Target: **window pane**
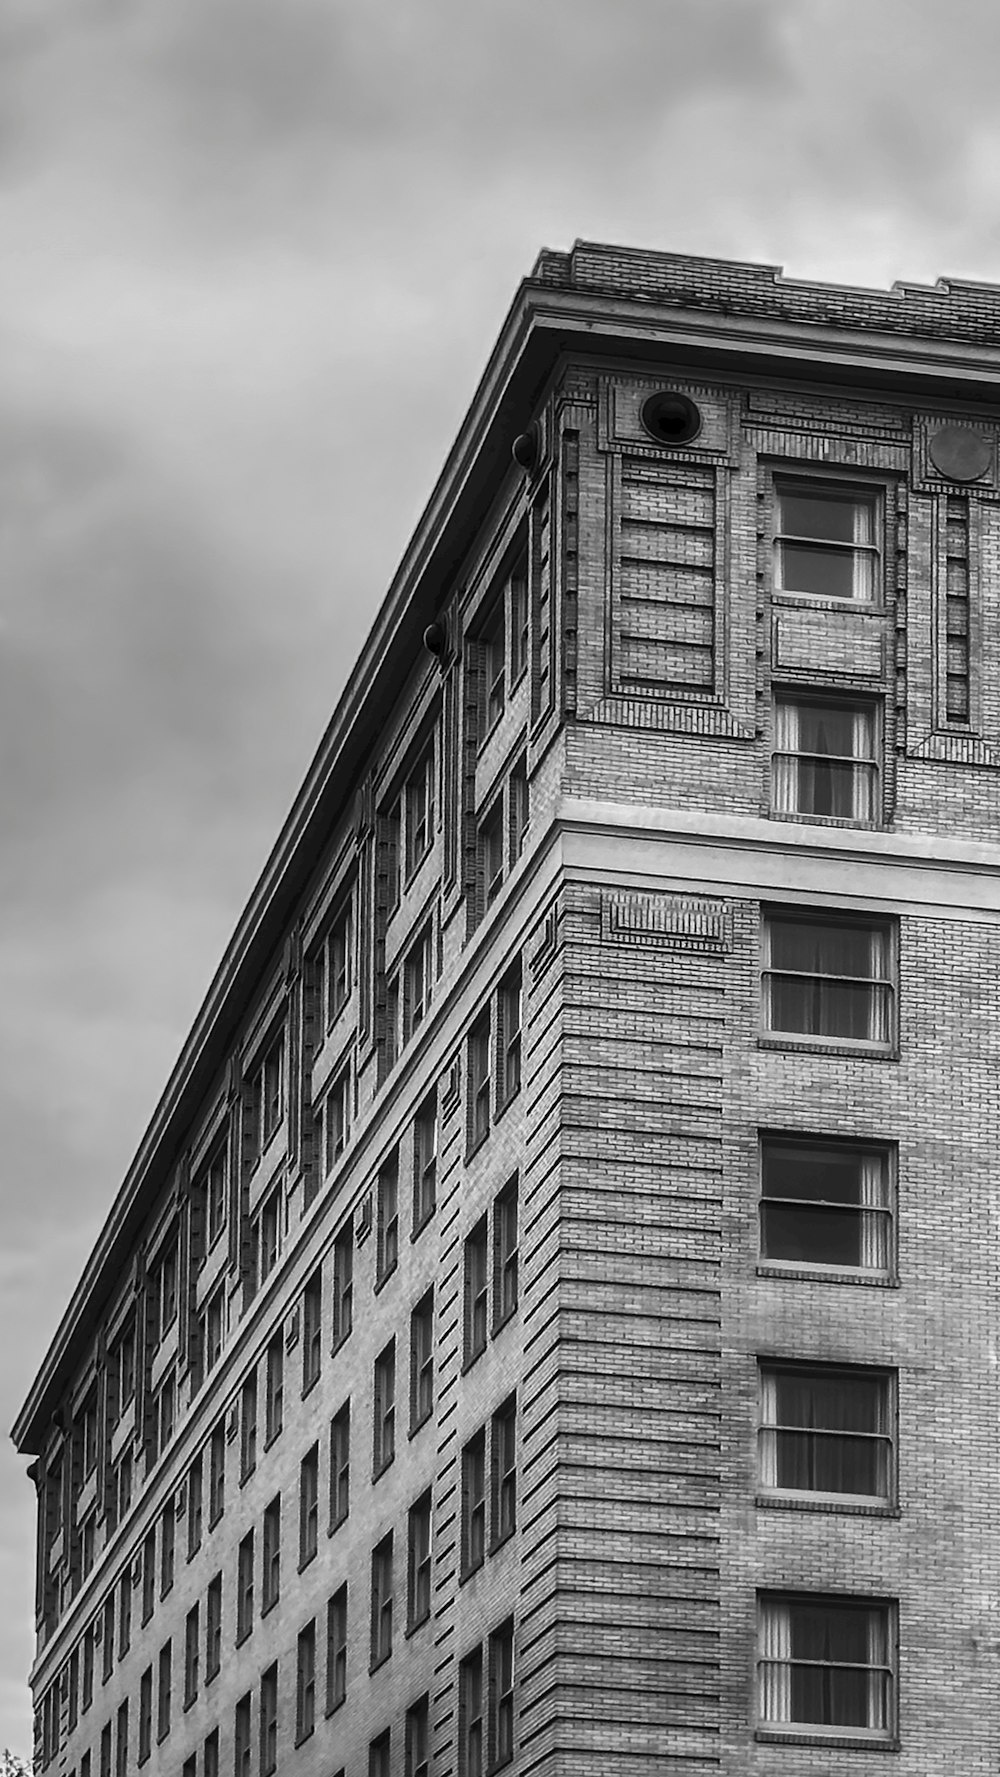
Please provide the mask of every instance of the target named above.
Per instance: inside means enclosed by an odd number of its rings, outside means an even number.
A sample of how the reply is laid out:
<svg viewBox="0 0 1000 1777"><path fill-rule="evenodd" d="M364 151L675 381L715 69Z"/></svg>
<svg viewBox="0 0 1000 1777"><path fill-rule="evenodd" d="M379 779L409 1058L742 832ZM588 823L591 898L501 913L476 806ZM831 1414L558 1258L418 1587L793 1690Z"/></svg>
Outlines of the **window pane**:
<svg viewBox="0 0 1000 1777"><path fill-rule="evenodd" d="M786 920L771 917L768 922L770 964L776 970L828 976L868 979L885 974L884 933L878 928L847 924L822 924L804 920Z"/></svg>
<svg viewBox="0 0 1000 1777"><path fill-rule="evenodd" d="M886 1270L889 1258L888 1173L886 1155L876 1150L814 1146L768 1141L762 1146L762 1256L777 1260Z"/></svg>
<svg viewBox="0 0 1000 1777"><path fill-rule="evenodd" d="M875 539L875 502L871 496L831 489L783 488L779 496L780 528L783 535L845 543L873 543Z"/></svg>

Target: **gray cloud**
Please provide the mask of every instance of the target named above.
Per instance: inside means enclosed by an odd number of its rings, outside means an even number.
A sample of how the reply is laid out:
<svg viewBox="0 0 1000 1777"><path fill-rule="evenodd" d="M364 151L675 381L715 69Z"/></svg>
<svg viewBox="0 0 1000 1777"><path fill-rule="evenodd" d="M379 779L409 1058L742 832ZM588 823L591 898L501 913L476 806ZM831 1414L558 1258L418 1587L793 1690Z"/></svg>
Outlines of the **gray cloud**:
<svg viewBox="0 0 1000 1777"><path fill-rule="evenodd" d="M542 245L568 246L576 235L783 262L792 273L883 284L895 276L1000 275L1000 145L993 96L1000 13L984 0L954 0L947 17L923 0L481 0L23 0L0 10L0 213L5 259L0 335L0 1119L5 1134L4 1251L0 1264L0 1392L10 1420L57 1319L454 432L514 287ZM14 1457L0 1458L0 1597L0 1743L29 1744L18 1680L31 1655L30 1491Z"/></svg>

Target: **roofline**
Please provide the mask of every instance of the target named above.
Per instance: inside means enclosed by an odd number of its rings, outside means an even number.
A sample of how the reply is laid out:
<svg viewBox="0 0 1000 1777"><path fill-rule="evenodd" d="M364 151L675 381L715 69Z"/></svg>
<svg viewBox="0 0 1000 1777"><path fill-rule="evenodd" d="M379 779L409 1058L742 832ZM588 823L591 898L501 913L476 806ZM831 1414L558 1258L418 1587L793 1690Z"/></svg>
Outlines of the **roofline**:
<svg viewBox="0 0 1000 1777"><path fill-rule="evenodd" d="M192 1118L225 1060L253 992L314 873L318 856L376 741L386 703L405 681L425 627L450 592L482 516L510 469L510 443L527 425L562 354L671 362L739 372L755 371L818 382L860 383L948 401L1000 401L1000 288L956 283L869 293L784 280L778 268L577 244L568 254L544 253L519 286L461 426L297 796L251 895L11 1432L19 1452L38 1454L49 1419L76 1365L76 1346L89 1336L120 1273L121 1262L167 1180ZM968 304L971 291L973 305L988 310L997 342L921 330L916 311L911 332L884 324L885 305ZM829 319L830 294L876 309L883 327ZM631 264L662 270L662 287L638 291L628 283ZM700 278L715 302L675 295L670 277L683 267L685 287ZM579 282L573 265L581 253L598 263L597 281ZM748 304L727 304L725 286L739 277L751 293ZM813 300L814 316L781 312L789 289L797 305ZM600 283L600 256L607 260L607 278Z"/></svg>

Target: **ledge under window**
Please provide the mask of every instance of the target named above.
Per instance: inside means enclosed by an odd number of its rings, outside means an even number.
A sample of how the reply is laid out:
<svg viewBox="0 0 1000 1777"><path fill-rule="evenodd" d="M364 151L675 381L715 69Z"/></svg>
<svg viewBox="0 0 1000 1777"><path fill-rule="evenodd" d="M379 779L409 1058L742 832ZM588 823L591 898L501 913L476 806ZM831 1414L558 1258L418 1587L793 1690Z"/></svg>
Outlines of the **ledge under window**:
<svg viewBox="0 0 1000 1777"><path fill-rule="evenodd" d="M757 1742L766 1743L824 1747L828 1750L839 1749L852 1749L877 1752L896 1752L900 1750L899 1737L868 1735L861 1733L847 1733L833 1729L826 1730L792 1727L786 1729L770 1726L756 1728L754 1737Z"/></svg>

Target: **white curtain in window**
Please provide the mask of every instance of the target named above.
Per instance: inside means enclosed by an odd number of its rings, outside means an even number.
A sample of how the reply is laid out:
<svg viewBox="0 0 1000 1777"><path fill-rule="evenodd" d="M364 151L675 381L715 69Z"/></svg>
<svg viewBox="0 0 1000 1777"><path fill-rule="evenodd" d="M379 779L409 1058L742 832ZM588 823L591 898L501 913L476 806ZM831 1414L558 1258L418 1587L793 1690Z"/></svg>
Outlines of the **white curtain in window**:
<svg viewBox="0 0 1000 1777"><path fill-rule="evenodd" d="M800 809L798 758L794 757L799 748L799 708L790 702L780 701L775 706L775 754L772 761L772 804L775 812L785 814L797 813Z"/></svg>
<svg viewBox="0 0 1000 1777"><path fill-rule="evenodd" d="M760 1718L767 1722L787 1722L792 1719L791 1698L791 1629L790 1612L786 1606L776 1603L762 1605L761 1624L760 1697Z"/></svg>
<svg viewBox="0 0 1000 1777"><path fill-rule="evenodd" d="M869 1024L868 1037L871 1041L886 1044L890 1041L890 988L888 984L890 968L890 936L887 929L875 927L869 932L870 956L870 975L873 984L869 996Z"/></svg>
<svg viewBox="0 0 1000 1777"><path fill-rule="evenodd" d="M760 1483L766 1487L778 1487L777 1436L775 1428L777 1421L777 1378L774 1372L765 1371L761 1377L761 1426L760 1449Z"/></svg>
<svg viewBox="0 0 1000 1777"><path fill-rule="evenodd" d="M853 597L860 600L871 601L875 593L874 574L877 558L873 548L858 547L854 555L853 580ZM853 503L853 540L856 545L873 545L875 541L875 500L859 498Z"/></svg>
<svg viewBox="0 0 1000 1777"><path fill-rule="evenodd" d="M888 1217L886 1213L885 1163L880 1155L866 1154L860 1158L860 1193L862 1206L861 1229L861 1263L863 1267L878 1270L886 1270L888 1266Z"/></svg>
<svg viewBox="0 0 1000 1777"><path fill-rule="evenodd" d="M890 1703L887 1676L889 1665L888 1624L888 1613L883 1609L877 1608L870 1610L868 1618L868 1661L871 1669L868 1676L868 1727L876 1729L887 1729L889 1725Z"/></svg>

